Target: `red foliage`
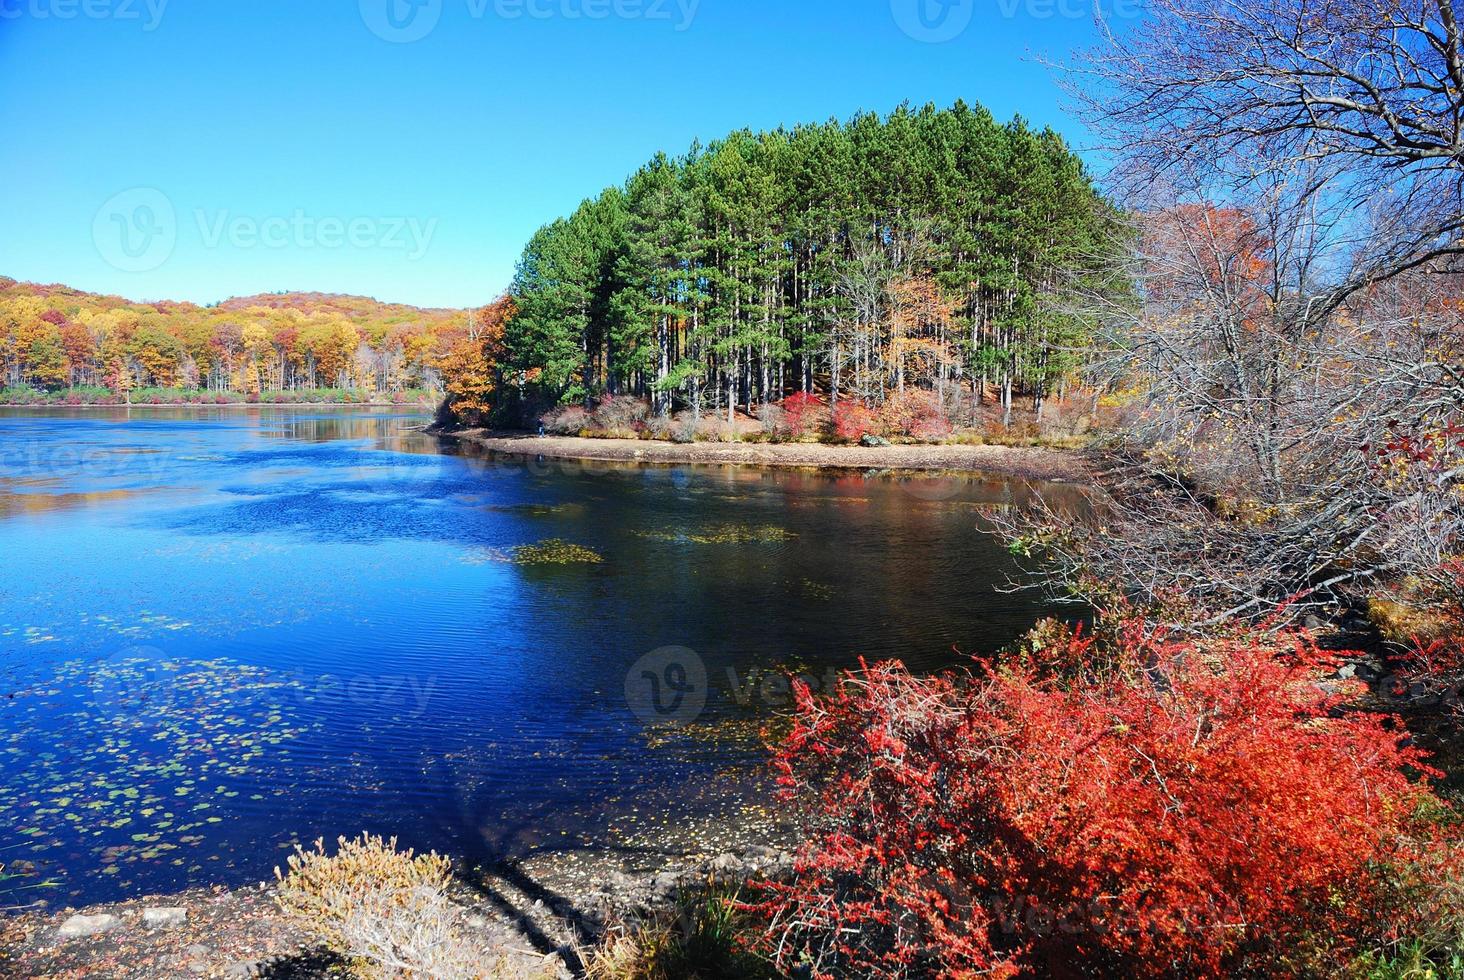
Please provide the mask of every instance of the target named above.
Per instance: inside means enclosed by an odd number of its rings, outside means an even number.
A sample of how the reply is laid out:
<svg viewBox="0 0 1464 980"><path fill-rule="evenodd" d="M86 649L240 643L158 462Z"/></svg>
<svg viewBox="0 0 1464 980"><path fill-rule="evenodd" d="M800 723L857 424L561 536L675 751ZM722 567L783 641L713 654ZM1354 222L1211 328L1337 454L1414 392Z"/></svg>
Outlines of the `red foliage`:
<svg viewBox="0 0 1464 980"><path fill-rule="evenodd" d="M785 968L806 957L818 977L1024 975L1215 976L1328 971L1403 924L1392 884L1421 854L1419 811L1434 798L1410 773L1428 772L1394 718L1339 710L1353 692L1320 685L1337 663L1301 635L1277 642L1228 640L1203 647L1155 637L1130 621L1105 646L1064 632L1045 650L998 668L922 679L891 663L868 667L827 698L798 688L799 714L777 760L786 791L811 813L791 881L767 886L766 903Z"/></svg>
<svg viewBox="0 0 1464 980"><path fill-rule="evenodd" d="M832 421L835 435L839 440L847 442L857 442L866 434L878 435L882 430L882 426L874 413L858 401L841 401L835 407L832 414Z"/></svg>
<svg viewBox="0 0 1464 980"><path fill-rule="evenodd" d="M828 424L829 418L828 407L824 400L815 395L805 392L799 392L784 399L780 405L783 411L782 436L793 439L800 439L816 435Z"/></svg>
<svg viewBox="0 0 1464 980"><path fill-rule="evenodd" d="M1412 686L1417 685L1452 709L1456 719L1464 719L1464 706L1458 694L1464 687L1464 561L1454 560L1441 564L1431 577L1436 590L1432 601L1421 610L1421 615L1412 626L1416 628L1408 640L1408 649L1397 659L1402 677ZM1393 693L1410 693L1401 689Z"/></svg>
<svg viewBox="0 0 1464 980"><path fill-rule="evenodd" d="M613 435L636 435L644 432L652 412L649 400L627 395L608 395L599 400L591 415L592 426L602 433Z"/></svg>
<svg viewBox="0 0 1464 980"><path fill-rule="evenodd" d="M880 415L887 430L925 441L938 441L950 435L952 426L937 395L933 392L915 389L892 395L882 409Z"/></svg>

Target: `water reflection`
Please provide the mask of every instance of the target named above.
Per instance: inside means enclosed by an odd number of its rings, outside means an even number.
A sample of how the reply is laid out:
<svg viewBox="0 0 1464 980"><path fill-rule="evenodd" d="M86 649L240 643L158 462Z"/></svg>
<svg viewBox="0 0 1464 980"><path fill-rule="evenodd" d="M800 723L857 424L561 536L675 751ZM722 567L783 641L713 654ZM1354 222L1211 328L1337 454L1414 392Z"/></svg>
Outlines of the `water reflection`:
<svg viewBox="0 0 1464 980"><path fill-rule="evenodd" d="M785 670L818 676L866 658L898 657L923 670L1008 643L1041 612L1030 595L997 592L1015 570L1002 546L981 532L978 508L1021 503L1034 489L1004 480L716 467L674 468L525 459L459 452L418 431L425 418L386 410L242 409L0 411L0 784L0 840L71 900L100 900L212 881L231 883L266 876L290 841L370 830L464 856L624 845L651 826L715 808L748 805L750 775L760 768L756 728L786 703ZM675 726L633 696L648 653L683 650L651 671L667 700L699 679L695 700L675 702ZM1076 495L1070 488L1042 488L1052 500ZM540 561L514 562L529 547Z"/></svg>

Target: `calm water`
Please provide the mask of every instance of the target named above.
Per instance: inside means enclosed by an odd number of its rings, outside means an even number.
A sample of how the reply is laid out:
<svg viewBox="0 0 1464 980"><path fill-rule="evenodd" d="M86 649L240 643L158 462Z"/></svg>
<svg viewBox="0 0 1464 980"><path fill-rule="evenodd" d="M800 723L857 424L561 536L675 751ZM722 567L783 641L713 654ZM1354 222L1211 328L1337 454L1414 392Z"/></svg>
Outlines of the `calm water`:
<svg viewBox="0 0 1464 980"><path fill-rule="evenodd" d="M926 669L1008 642L1038 615L1029 598L995 591L1014 571L1002 548L978 529L977 507L1026 492L1002 481L827 476L730 468L628 468L464 456L415 430L426 418L389 412L265 409L0 412L0 861L55 886L8 897L76 902L267 877L289 842L373 830L474 861L548 848L601 847L640 825L716 810L745 791L759 752L745 733L782 704L781 671L792 668L816 677L866 658L898 657ZM602 557L600 563L524 563L540 541L565 541Z"/></svg>

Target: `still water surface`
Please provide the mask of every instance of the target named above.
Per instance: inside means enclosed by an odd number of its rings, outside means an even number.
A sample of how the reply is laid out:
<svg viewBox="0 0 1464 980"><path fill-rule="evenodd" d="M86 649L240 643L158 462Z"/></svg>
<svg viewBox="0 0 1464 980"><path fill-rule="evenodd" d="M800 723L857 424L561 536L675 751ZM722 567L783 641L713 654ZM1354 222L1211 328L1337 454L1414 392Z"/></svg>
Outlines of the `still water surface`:
<svg viewBox="0 0 1464 980"><path fill-rule="evenodd" d="M866 658L898 657L923 670L1007 643L1041 613L1031 596L997 591L1016 572L1001 546L979 530L978 507L1017 500L1028 490L1006 481L724 468L644 468L467 456L418 431L426 418L384 410L240 409L0 411L0 862L24 873L22 898L75 903L267 877L290 842L374 830L474 862L546 849L602 846L642 824L713 812L743 792L760 761L755 740L718 734L752 730L783 703L782 670L818 676ZM527 563L523 546L565 541L602 558L598 563Z"/></svg>

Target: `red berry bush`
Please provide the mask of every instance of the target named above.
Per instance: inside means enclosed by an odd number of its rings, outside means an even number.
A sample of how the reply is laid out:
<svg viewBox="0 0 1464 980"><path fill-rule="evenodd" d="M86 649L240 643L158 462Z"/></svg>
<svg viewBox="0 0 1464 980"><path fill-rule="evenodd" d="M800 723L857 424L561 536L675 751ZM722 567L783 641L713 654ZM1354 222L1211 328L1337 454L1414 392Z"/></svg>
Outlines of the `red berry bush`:
<svg viewBox="0 0 1464 980"><path fill-rule="evenodd" d="M1337 663L1301 634L1278 641L1240 639L1200 645L1155 634L1131 621L1101 642L1048 625L1049 643L1010 663L925 679L892 662L867 667L827 697L799 688L796 722L777 759L786 793L811 806L792 878L768 886L761 909L772 919L768 942L779 967L829 977L1329 975L1370 950L1381 949L1431 910L1429 877L1448 853L1419 814L1439 806L1423 780L1430 772L1394 718L1342 710L1358 692L1331 680Z"/></svg>
<svg viewBox="0 0 1464 980"><path fill-rule="evenodd" d="M785 398L781 404L783 415L782 436L789 439L798 440L819 435L830 422L830 414L828 406L821 397L805 392L799 392Z"/></svg>
<svg viewBox="0 0 1464 980"><path fill-rule="evenodd" d="M843 442L858 442L866 435L879 435L882 431L882 425L874 412L858 401L847 400L837 403L832 412L832 425L835 438Z"/></svg>

